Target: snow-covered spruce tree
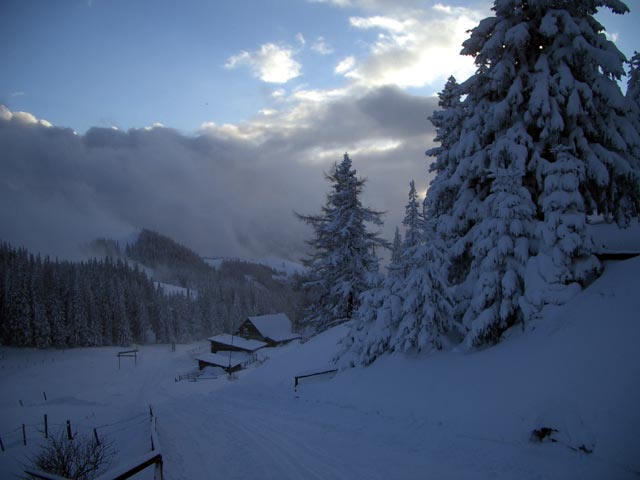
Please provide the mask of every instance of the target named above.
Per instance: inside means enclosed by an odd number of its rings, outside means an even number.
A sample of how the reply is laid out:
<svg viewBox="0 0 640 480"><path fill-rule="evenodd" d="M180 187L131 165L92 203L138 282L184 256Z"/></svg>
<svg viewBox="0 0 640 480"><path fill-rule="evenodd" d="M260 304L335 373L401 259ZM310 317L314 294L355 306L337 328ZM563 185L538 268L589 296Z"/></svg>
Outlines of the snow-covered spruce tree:
<svg viewBox="0 0 640 480"><path fill-rule="evenodd" d="M361 302L355 316L356 321L346 339L342 341L345 352L342 356L352 365L359 364L367 365L371 363L381 354L394 349L393 340L401 320L403 300L398 291L404 290L406 276L412 265L412 257L407 254L408 250L421 242L422 233L420 229L422 223L414 180L410 184L408 202L405 208L405 216L403 223L405 230L404 241L400 236L399 229L396 227L390 264L388 268L388 275L384 278L379 278L361 295Z"/></svg>
<svg viewBox="0 0 640 480"><path fill-rule="evenodd" d="M374 281L368 289L361 294L358 308L354 315L355 319L346 337L341 340L341 351L337 358L344 366L369 365L385 353L393 350L392 338L397 330L402 308L402 299L396 292L403 279L401 270L395 270L385 277L379 276L373 276Z"/></svg>
<svg viewBox="0 0 640 480"><path fill-rule="evenodd" d="M388 272L388 275L392 276L398 274L400 268L402 257L402 238L399 231L399 229L397 226L394 233L394 238L391 249L391 253L390 262L387 268Z"/></svg>
<svg viewBox="0 0 640 480"><path fill-rule="evenodd" d="M456 197L459 187L458 179L453 176L456 171L457 162L453 148L459 139L465 110L464 105L461 101L461 89L455 78L451 76L447 81L443 90L438 94L439 98L438 104L440 108L429 119L435 128L436 134L434 141L441 144L426 151L426 155L435 157L434 161L430 166L430 172L436 172L438 182L433 182L430 188L429 196L425 198L425 208L431 217L449 213Z"/></svg>
<svg viewBox="0 0 640 480"><path fill-rule="evenodd" d="M442 256L444 247L426 227L419 209L419 204L414 182L412 180L403 223L406 229L399 259L395 261L396 267L390 270L389 275L362 295L362 301L356 316L356 322L343 343L344 351L340 357L349 365L369 365L385 352L400 351L421 351L439 349L449 341L449 337L458 335L459 329L453 322L451 299L446 279L446 261Z"/></svg>
<svg viewBox="0 0 640 480"><path fill-rule="evenodd" d="M628 63L629 65L626 98L632 101L637 108L640 108L640 52L636 51ZM635 120L640 122L640 115L637 110L636 113Z"/></svg>
<svg viewBox="0 0 640 480"><path fill-rule="evenodd" d="M388 247L387 242L380 238L377 232L368 231L366 224L382 225L382 213L363 206L360 197L366 180L357 177L350 158L346 153L341 163L334 165L330 173L325 176L332 185L325 204L318 215L296 215L303 221L312 226L314 237L308 242L312 250L308 258L303 261L308 268L310 279L306 285L312 293L312 302L303 321L318 330L336 321L345 321L351 319L359 304L360 294L369 288L372 274L378 271L378 259L375 253L375 247Z"/></svg>
<svg viewBox="0 0 640 480"><path fill-rule="evenodd" d="M416 190L414 180L411 179L407 205L405 207L405 216L402 223L405 227L405 232L402 249L403 253L401 256L401 263L405 269L404 274L406 275L412 262L412 257L407 253L423 242L423 238L424 222L420 207L420 204Z"/></svg>
<svg viewBox="0 0 640 480"><path fill-rule="evenodd" d="M637 131L640 132L640 53L636 51L628 63L629 65L627 87L626 97L631 118ZM640 145L638 145L635 156L640 158Z"/></svg>
<svg viewBox="0 0 640 480"><path fill-rule="evenodd" d="M413 179L410 186L403 224L406 228L401 262L403 277L394 283L393 291L401 300L401 309L395 332L391 340L391 349L399 351L418 351L442 348L447 334L455 330L452 324L452 304L446 277L446 261L443 256L444 245L419 210L419 202Z"/></svg>
<svg viewBox="0 0 640 480"><path fill-rule="evenodd" d="M528 253L535 259L520 258L526 265L525 278L546 278L543 285L536 281L524 283L526 293L541 293L537 307L551 302L542 291L572 290L587 280L598 263L590 253L590 242L582 226L588 214L602 214L605 219L623 224L640 211L638 188L639 161L633 152L640 139L630 119L627 103L617 83L624 73L624 57L604 35L603 28L594 18L598 8L605 7L620 15L629 9L619 0L537 0L494 0L495 16L482 21L463 45L462 53L475 57L477 73L460 86L459 94L466 95L463 105L464 115L458 138L446 137L450 145L446 157L437 156L437 175L428 194L427 204L438 219L438 231L447 232L452 263L451 278L456 287L457 315L464 315L474 343L483 342L474 332L483 330L480 313L467 313L472 305L483 305L483 290L476 285L484 280L478 260L474 259L482 223L492 210L489 199L494 181L490 173L503 169L522 172L517 184L526 188L536 209L532 222L538 237ZM439 211L441 184L454 178L457 190L454 203ZM582 202L545 201L550 196L561 196L560 190L573 190ZM568 234L572 239L572 248L557 248ZM492 341L499 336L503 327L499 327L485 340ZM534 316L536 308L526 308L526 312L513 312L516 318L522 313ZM546 275L556 268L563 270L563 275ZM564 164L574 158L571 168Z"/></svg>
<svg viewBox="0 0 640 480"><path fill-rule="evenodd" d="M498 169L494 175L490 194L485 201L487 211L485 216L473 231L472 255L473 259L471 269L479 272L473 288L471 304L462 319L469 332L466 339L469 346L495 342L506 328L524 320L519 306L524 290L524 276L531 246L533 219L535 211L529 192L522 184L522 175L512 163L510 169Z"/></svg>
<svg viewBox="0 0 640 480"><path fill-rule="evenodd" d="M586 281L598 267L597 262L590 253L593 249L590 238L586 233L586 224L584 200L579 190L579 184L584 174L584 166L582 161L574 156L566 149L558 147L555 162L547 164L544 174L544 189L538 201L544 215L544 221L537 223L537 237L539 241L538 254L530 259L527 267L526 276L527 292L521 303L525 316L531 317L545 305L562 305L580 290L580 282Z"/></svg>

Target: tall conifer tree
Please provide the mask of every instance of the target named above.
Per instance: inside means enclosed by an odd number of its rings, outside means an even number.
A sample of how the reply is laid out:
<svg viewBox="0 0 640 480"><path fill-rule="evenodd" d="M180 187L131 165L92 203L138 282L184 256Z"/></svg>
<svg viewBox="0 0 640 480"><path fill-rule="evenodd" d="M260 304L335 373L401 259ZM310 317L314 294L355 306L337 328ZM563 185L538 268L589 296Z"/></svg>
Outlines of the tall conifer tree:
<svg viewBox="0 0 640 480"><path fill-rule="evenodd" d="M380 238L378 233L367 230L367 224L382 225L382 213L363 206L360 199L366 181L357 177L350 158L346 153L341 163L335 164L326 179L331 183L331 190L319 215L297 215L300 219L312 227L315 236L308 242L312 249L310 256L304 262L309 269L310 280L307 284L313 294L313 301L304 321L320 329L333 322L351 319L360 302L360 294L371 286L371 275L378 272L378 259L375 253L375 247L388 247L387 242Z"/></svg>
<svg viewBox="0 0 640 480"><path fill-rule="evenodd" d="M461 105L443 104L443 113L433 116L442 147L427 152L437 157L434 166L437 175L427 195L427 212L447 241L452 263L451 278L456 287L457 317L464 317L471 344L494 341L513 319L534 316L544 304L561 302L588 280L598 267L585 226L587 215L597 214L623 225L640 211L638 185L640 163L635 152L640 140L617 82L624 73L624 57L602 33L604 28L593 18L599 7L607 8L620 15L629 9L619 0L578 0L566 3L555 0L495 0L493 8L495 16L482 20L463 44L463 54L475 57L477 72L455 91L466 97ZM523 203L518 222L536 237L528 252L518 251L518 268L510 270L517 278L511 285L524 285L521 302L509 294L508 307L498 308L503 312L487 324L488 307L506 298L488 294L486 268L477 256L489 251L483 246L498 233L495 227L509 219L494 207L497 198L517 194ZM495 183L498 170L510 171L515 190L509 192ZM459 129L443 128L445 118L462 118ZM442 193L453 184L455 196L451 204ZM535 209L525 207L531 201Z"/></svg>

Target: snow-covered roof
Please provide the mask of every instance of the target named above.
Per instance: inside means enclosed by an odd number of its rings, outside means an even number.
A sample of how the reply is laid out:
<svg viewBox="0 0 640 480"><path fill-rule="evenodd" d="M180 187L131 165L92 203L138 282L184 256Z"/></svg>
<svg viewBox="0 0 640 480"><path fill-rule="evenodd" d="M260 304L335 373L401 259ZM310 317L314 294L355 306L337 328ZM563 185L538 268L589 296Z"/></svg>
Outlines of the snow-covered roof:
<svg viewBox="0 0 640 480"><path fill-rule="evenodd" d="M246 339L241 337L227 334L219 334L212 337L208 338L209 341L216 342L222 344L239 348L252 352L257 350L267 345L266 343L255 340Z"/></svg>
<svg viewBox="0 0 640 480"><path fill-rule="evenodd" d="M196 357L196 360L205 362L209 364L226 368L230 367L232 368L236 367L249 360L250 356L241 352L226 352L217 354L211 353L207 353L201 354Z"/></svg>
<svg viewBox="0 0 640 480"><path fill-rule="evenodd" d="M284 313L277 313L279 314L274 314L250 317L249 319L260 333L264 337L276 342L291 340L300 338L300 336L292 332L292 325L290 320Z"/></svg>
<svg viewBox="0 0 640 480"><path fill-rule="evenodd" d="M588 225L588 229L592 236L596 253L640 253L640 223L635 219L628 228L621 228L614 224L601 223Z"/></svg>

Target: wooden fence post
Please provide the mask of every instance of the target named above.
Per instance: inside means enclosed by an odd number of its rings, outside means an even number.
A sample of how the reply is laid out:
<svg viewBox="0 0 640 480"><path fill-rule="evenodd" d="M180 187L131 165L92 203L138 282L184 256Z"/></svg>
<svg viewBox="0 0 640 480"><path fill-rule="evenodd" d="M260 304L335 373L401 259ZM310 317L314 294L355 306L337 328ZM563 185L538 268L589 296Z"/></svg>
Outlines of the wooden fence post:
<svg viewBox="0 0 640 480"><path fill-rule="evenodd" d="M162 480L163 478L163 461L161 457L157 463L156 461L154 475L154 480Z"/></svg>
<svg viewBox="0 0 640 480"><path fill-rule="evenodd" d="M47 414L44 414L44 432L45 438L48 438L48 419Z"/></svg>
<svg viewBox="0 0 640 480"><path fill-rule="evenodd" d="M100 446L100 443L96 428L94 428L93 431L96 443L96 445Z"/></svg>
<svg viewBox="0 0 640 480"><path fill-rule="evenodd" d="M68 440L72 440L72 436L71 425L69 420L66 421L67 434Z"/></svg>
<svg viewBox="0 0 640 480"><path fill-rule="evenodd" d="M4 445L0 436L0 448L3 453L5 450Z"/></svg>
<svg viewBox="0 0 640 480"><path fill-rule="evenodd" d="M47 401L47 397L46 392L43 391L44 400Z"/></svg>
<svg viewBox="0 0 640 480"><path fill-rule="evenodd" d="M25 424L22 424L22 429L23 441L23 445L26 446L27 444L26 433Z"/></svg>

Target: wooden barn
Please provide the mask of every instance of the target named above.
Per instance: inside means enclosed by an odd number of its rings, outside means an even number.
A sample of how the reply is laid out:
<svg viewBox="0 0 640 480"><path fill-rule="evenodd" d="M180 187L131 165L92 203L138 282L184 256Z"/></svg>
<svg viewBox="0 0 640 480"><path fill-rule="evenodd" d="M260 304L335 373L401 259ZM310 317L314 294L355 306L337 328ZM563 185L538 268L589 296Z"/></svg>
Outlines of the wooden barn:
<svg viewBox="0 0 640 480"><path fill-rule="evenodd" d="M252 353L268 345L265 342L253 339L243 338L242 336L225 334L219 334L207 339L211 342L211 353L216 353L220 351L230 351Z"/></svg>
<svg viewBox="0 0 640 480"><path fill-rule="evenodd" d="M292 324L289 318L283 313L249 317L240 326L235 335L246 339L265 343L270 347L284 344L301 337L292 331Z"/></svg>
<svg viewBox="0 0 640 480"><path fill-rule="evenodd" d="M228 373L232 373L241 370L246 366L256 361L256 355L245 352L240 352L224 351L226 352L214 353L207 353L201 354L196 357L198 364L199 370L201 370L208 366L218 367L223 369Z"/></svg>

